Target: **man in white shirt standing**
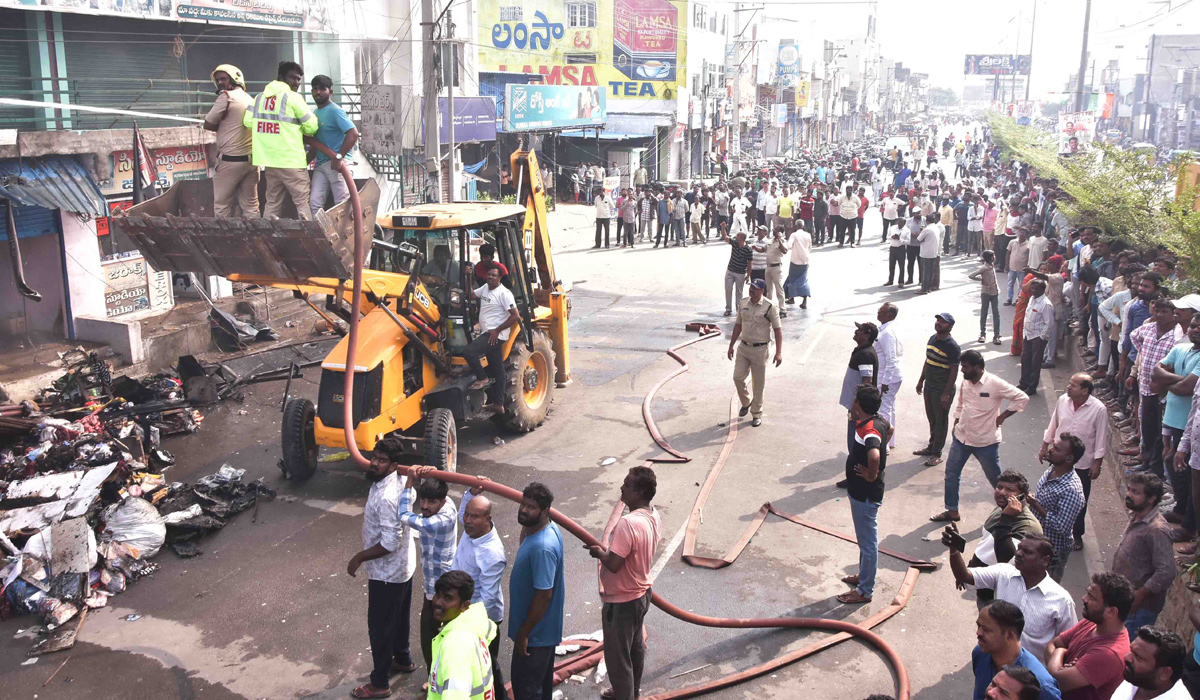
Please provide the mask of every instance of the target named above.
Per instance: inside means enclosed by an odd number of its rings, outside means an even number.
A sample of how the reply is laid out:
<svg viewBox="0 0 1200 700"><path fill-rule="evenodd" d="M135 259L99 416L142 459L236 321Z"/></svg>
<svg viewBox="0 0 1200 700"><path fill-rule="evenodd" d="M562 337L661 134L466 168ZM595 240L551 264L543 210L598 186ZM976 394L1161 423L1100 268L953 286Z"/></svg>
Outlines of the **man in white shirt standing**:
<svg viewBox="0 0 1200 700"><path fill-rule="evenodd" d="M392 672L412 673L417 669L411 658L409 636L412 580L417 565L410 528L399 521L398 513L402 486L396 471L398 461L404 453L403 445L398 438L388 437L378 443L365 473L371 484L363 515L362 540L364 549L353 556L347 567L347 573L354 578L360 566L364 566L368 579L368 630L373 662L370 682L355 690L355 697L379 697L390 689L389 678Z"/></svg>
<svg viewBox="0 0 1200 700"><path fill-rule="evenodd" d="M594 200L595 212L595 242L594 249L601 248L601 233L603 230L603 248L609 248L611 219L614 212L613 202L601 186L596 193ZM617 238L621 240L620 231Z"/></svg>
<svg viewBox="0 0 1200 700"><path fill-rule="evenodd" d="M1029 259L1027 267L1037 270L1045 259L1048 242L1040 229L1035 229L1028 241Z"/></svg>
<svg viewBox="0 0 1200 700"><path fill-rule="evenodd" d="M935 213L926 217L926 225L920 232L916 239L919 244L919 257L921 290L917 294L927 294L937 288L937 280L939 255L941 247L940 242L942 234L942 228L939 222L941 216Z"/></svg>
<svg viewBox="0 0 1200 700"><path fill-rule="evenodd" d="M1021 378L1017 388L1029 395L1036 395L1046 346L1054 327L1054 307L1046 296L1046 282L1035 278L1031 283L1031 298L1025 310L1022 353Z"/></svg>
<svg viewBox="0 0 1200 700"><path fill-rule="evenodd" d="M893 328L893 323L898 314L898 307L891 303L883 303L877 313L877 319L880 323L879 334L874 344L878 360L878 372L877 383L881 392L881 402L880 413L893 429L888 445L889 451L895 448L896 422L895 402L902 382L901 359L903 355L903 347Z"/></svg>
<svg viewBox="0 0 1200 700"><path fill-rule="evenodd" d="M798 296L802 299L799 309L806 309L810 290L807 279L810 252L812 243L811 234L802 227L794 231L788 241L787 245L790 250L788 276L784 283L784 292L787 304L794 304L794 298Z"/></svg>
<svg viewBox="0 0 1200 700"><path fill-rule="evenodd" d="M494 526L490 499L481 495L482 489L477 486L469 489L464 493L459 507L459 519L463 525L463 534L456 549L453 568L467 573L475 583L475 593L470 602L482 603L487 612L487 617L498 625L504 620L505 604L502 587L503 575L507 564L502 540ZM503 700L507 697L499 664L499 635L488 645L493 665L494 695L495 700Z"/></svg>
<svg viewBox="0 0 1200 700"><path fill-rule="evenodd" d="M968 222L967 226L968 234L968 245L967 252L970 254L979 254L982 250L984 208L979 197L973 197L972 202L968 210Z"/></svg>
<svg viewBox="0 0 1200 700"><path fill-rule="evenodd" d="M493 410L502 409L505 386L503 363L503 347L510 334L512 327L520 321L513 293L500 284L501 276L499 268L490 268L487 274L487 283L471 291L472 297L480 301L479 323L481 332L462 352L476 380L469 388L476 390L488 387L488 406ZM487 358L488 364L485 372L480 360L483 356Z"/></svg>

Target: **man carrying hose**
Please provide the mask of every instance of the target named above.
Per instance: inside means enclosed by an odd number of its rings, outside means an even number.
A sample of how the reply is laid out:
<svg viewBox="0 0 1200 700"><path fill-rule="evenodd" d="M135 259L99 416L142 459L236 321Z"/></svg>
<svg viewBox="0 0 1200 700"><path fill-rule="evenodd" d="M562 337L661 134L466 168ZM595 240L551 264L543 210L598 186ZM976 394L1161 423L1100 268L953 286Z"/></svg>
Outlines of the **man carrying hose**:
<svg viewBox="0 0 1200 700"><path fill-rule="evenodd" d="M661 518L651 502L656 493L656 475L650 467L638 466L630 469L620 489L620 499L629 510L614 527L608 547L596 545L584 547L600 562L599 573L605 660L612 686L600 694L606 700L634 700L639 697L645 651L643 622L651 604L651 570L661 531Z"/></svg>

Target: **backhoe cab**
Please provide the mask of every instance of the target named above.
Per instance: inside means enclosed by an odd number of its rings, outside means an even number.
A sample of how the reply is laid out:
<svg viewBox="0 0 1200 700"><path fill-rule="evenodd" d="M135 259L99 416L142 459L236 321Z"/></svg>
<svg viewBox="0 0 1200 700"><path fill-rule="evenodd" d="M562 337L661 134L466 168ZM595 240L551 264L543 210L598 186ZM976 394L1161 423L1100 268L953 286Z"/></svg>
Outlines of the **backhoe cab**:
<svg viewBox="0 0 1200 700"><path fill-rule="evenodd" d="M484 417L511 431L531 432L546 419L555 387L570 383L567 323L570 308L566 293L554 274L542 184L534 152L517 150L510 158L521 204L459 203L420 205L378 215L362 279L363 293L354 368L347 367L349 337L344 337L323 361L317 403L294 397L285 406L282 426L283 470L289 478L306 479L316 470L320 447L346 448L343 420L345 371L354 372L352 405L353 437L360 450L369 451L386 436L398 435L411 450L413 461L453 472L457 465L456 425ZM328 309L350 321L352 239L345 234L345 203L316 217L321 230L311 235L298 234L292 221L270 221L278 228L288 228L289 240L277 230L273 238L245 242L228 236L228 224L192 211L182 240L150 236L135 207L123 225L137 241L170 248L171 269L221 274L236 280L289 289L298 295L324 293ZM484 242L495 248L495 258L508 272L501 282L514 294L520 318L503 347L504 367L503 410L498 413L481 414L486 392L469 389L474 380L461 353L477 335L478 305L467 291L483 284L474 271ZM222 245L248 247L241 263L238 250L221 249L220 255L194 254L211 246L223 232ZM279 248L282 262L263 275L262 252ZM297 238L324 263L285 250ZM287 274L303 264L330 276ZM364 204L364 217L374 215L374 201ZM160 211L142 212L146 220Z"/></svg>

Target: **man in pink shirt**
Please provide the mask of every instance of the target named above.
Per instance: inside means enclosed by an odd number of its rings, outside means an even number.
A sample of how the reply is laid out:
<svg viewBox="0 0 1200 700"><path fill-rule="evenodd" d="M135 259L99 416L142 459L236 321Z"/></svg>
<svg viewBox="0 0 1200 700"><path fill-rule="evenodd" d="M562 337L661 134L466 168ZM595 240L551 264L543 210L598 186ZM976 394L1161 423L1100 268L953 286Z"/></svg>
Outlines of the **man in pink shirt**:
<svg viewBox="0 0 1200 700"><path fill-rule="evenodd" d="M660 538L661 520L651 501L656 493L656 477L651 467L639 466L630 469L621 487L620 498L629 510L618 522L611 532L608 546L586 546L592 556L600 561L599 573L605 660L612 686L601 693L602 699L633 700L639 696L645 649L642 626L651 601L651 574L655 551Z"/></svg>

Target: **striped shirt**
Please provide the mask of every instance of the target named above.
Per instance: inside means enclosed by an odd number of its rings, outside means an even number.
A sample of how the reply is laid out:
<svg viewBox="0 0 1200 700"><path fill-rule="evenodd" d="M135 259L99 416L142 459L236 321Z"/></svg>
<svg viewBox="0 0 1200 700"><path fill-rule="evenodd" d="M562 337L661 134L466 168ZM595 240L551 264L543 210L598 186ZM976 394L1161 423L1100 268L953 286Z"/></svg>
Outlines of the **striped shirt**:
<svg viewBox="0 0 1200 700"><path fill-rule="evenodd" d="M758 240L750 244L751 256L751 270L765 270L768 263L767 256L767 252L769 248L769 242L764 239Z"/></svg>
<svg viewBox="0 0 1200 700"><path fill-rule="evenodd" d="M1131 342L1138 352L1138 373L1139 391L1142 396L1153 396L1154 392L1151 385L1152 369L1163 360L1174 346L1183 341L1185 335L1179 325L1175 324L1165 333L1158 335L1156 322L1151 318L1129 335Z"/></svg>
<svg viewBox="0 0 1200 700"><path fill-rule="evenodd" d="M1085 502L1082 483L1075 469L1071 469L1065 474L1059 477L1052 477L1053 468L1046 471L1039 480L1036 490L1036 498L1046 510L1046 515L1038 515L1046 537L1054 547L1056 556L1069 555L1073 544L1073 529L1076 518L1083 509Z"/></svg>
<svg viewBox="0 0 1200 700"><path fill-rule="evenodd" d="M738 245L735 238L730 238L731 249L729 262L727 267L728 271L738 274L744 274L751 260L752 252L749 244Z"/></svg>
<svg viewBox="0 0 1200 700"><path fill-rule="evenodd" d="M457 511L451 499L447 497L441 509L431 517L427 518L412 511L411 506L415 490L410 488L403 491L398 509L400 522L418 531L421 547L420 558L426 600L432 600L436 581L443 574L452 569L456 551L457 529Z"/></svg>
<svg viewBox="0 0 1200 700"><path fill-rule="evenodd" d="M1046 645L1056 636L1071 628L1076 622L1076 613L1073 598L1047 574L1035 587L1027 587L1023 576L1010 562L991 566L970 569L976 588L993 590L997 600L1004 600L1017 606L1024 615L1025 623L1021 638L1021 645L1044 663L1046 658Z"/></svg>

